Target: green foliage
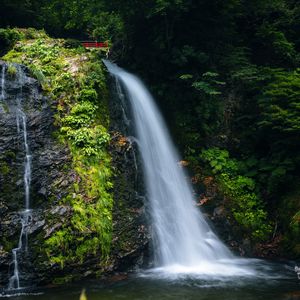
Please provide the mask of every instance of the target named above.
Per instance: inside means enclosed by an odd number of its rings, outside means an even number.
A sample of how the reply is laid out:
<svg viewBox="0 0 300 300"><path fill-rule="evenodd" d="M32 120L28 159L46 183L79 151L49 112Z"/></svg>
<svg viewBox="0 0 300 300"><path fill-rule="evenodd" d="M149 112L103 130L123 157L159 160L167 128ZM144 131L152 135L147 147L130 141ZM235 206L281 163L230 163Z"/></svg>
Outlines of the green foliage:
<svg viewBox="0 0 300 300"><path fill-rule="evenodd" d="M14 29L6 29L0 28L0 54L5 51L14 46L15 43L23 37L23 35L21 32Z"/></svg>
<svg viewBox="0 0 300 300"><path fill-rule="evenodd" d="M9 77L13 78L16 77L17 71L16 67L12 64L9 64L7 69L7 73Z"/></svg>
<svg viewBox="0 0 300 300"><path fill-rule="evenodd" d="M267 128L275 132L279 132L283 134L300 134L300 69L290 72L278 69L279 70L273 70L274 78L264 89L262 97L259 103L259 106L262 111L262 120L258 123L260 127Z"/></svg>
<svg viewBox="0 0 300 300"><path fill-rule="evenodd" d="M290 225L292 233L295 236L299 236L300 234L300 211L298 211L292 218Z"/></svg>
<svg viewBox="0 0 300 300"><path fill-rule="evenodd" d="M78 129L73 129L70 127L62 127L62 131L71 142L72 146L73 146L81 150L84 155L88 157L93 156L100 157L104 147L107 145L110 140L110 136L107 131L103 126L99 125L92 128L82 127Z"/></svg>
<svg viewBox="0 0 300 300"><path fill-rule="evenodd" d="M43 85L46 83L46 78L41 70L35 66L31 66L30 72L31 71L33 77L37 79L40 84Z"/></svg>
<svg viewBox="0 0 300 300"><path fill-rule="evenodd" d="M81 43L80 41L75 39L72 39L68 38L70 39L66 39L64 43L64 47L67 48L76 48L74 49L81 47L82 47Z"/></svg>
<svg viewBox="0 0 300 300"><path fill-rule="evenodd" d="M97 100L98 96L96 90L92 89L83 89L80 93L80 100L82 101L86 101L95 102Z"/></svg>
<svg viewBox="0 0 300 300"><path fill-rule="evenodd" d="M222 93L218 90L218 86L225 85L225 82L220 81L216 80L219 75L219 74L212 72L207 72L203 73L200 80L193 81L192 86L193 87L197 90L201 92L205 95L212 96L216 95L220 95ZM190 74L184 74L178 77L183 80L188 80L193 78L194 76Z"/></svg>
<svg viewBox="0 0 300 300"><path fill-rule="evenodd" d="M271 52L276 60L284 62L290 62L295 60L296 52L293 43L289 42L285 36L284 32L277 30L273 24L263 23L261 27L258 28L257 35L261 40L264 47Z"/></svg>
<svg viewBox="0 0 300 300"><path fill-rule="evenodd" d="M202 159L209 163L213 173L216 174L221 172L232 173L237 173L238 169L238 165L236 161L232 159L229 158L229 154L228 151L219 149L217 148L210 148L212 149L203 150L201 156Z"/></svg>
<svg viewBox="0 0 300 300"><path fill-rule="evenodd" d="M91 36L97 40L115 40L124 38L122 36L124 32L124 25L119 15L113 12L99 12L96 18L94 16L93 20L94 24L93 25L94 28L91 34Z"/></svg>
<svg viewBox="0 0 300 300"><path fill-rule="evenodd" d="M228 198L229 204L233 217L243 230L245 235L250 237L256 241L266 239L270 233L271 229L270 225L267 220L267 214L264 209L260 198L257 194L255 183L252 178L240 175L239 164L236 160L229 158L228 151L215 148L211 148L207 150L203 150L200 157L205 162L209 163L210 166L217 179L222 193Z"/></svg>
<svg viewBox="0 0 300 300"><path fill-rule="evenodd" d="M78 128L85 125L89 125L95 116L95 114L98 108L95 104L93 104L89 101L85 101L75 104L71 109L70 114L65 117L62 121L65 125L71 126L70 129L74 128Z"/></svg>
<svg viewBox="0 0 300 300"><path fill-rule="evenodd" d="M9 174L10 169L8 164L4 161L2 161L4 162L0 161L0 175L4 176Z"/></svg>
<svg viewBox="0 0 300 300"><path fill-rule="evenodd" d="M202 80L193 82L192 86L197 90L203 92L204 94L211 95L220 95L221 93L217 88L217 86L224 85L225 85L225 82L219 81L215 79L219 76L217 73L211 72L207 72L203 74L202 75Z"/></svg>

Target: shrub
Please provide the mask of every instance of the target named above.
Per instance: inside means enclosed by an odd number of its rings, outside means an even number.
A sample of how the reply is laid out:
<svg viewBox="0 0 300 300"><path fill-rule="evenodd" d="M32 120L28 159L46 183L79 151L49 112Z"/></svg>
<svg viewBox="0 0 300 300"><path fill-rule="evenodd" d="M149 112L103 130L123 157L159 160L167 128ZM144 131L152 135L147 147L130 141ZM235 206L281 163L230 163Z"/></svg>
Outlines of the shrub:
<svg viewBox="0 0 300 300"><path fill-rule="evenodd" d="M257 194L254 180L248 177L239 174L239 162L229 157L228 151L215 148L211 148L207 150L203 150L200 157L203 161L209 164L212 171L215 175L221 192L226 196L229 202L229 207L235 220L242 228L245 234L256 241L266 239L271 231L271 228L267 221L267 214L264 210L262 202L260 198Z"/></svg>
<svg viewBox="0 0 300 300"><path fill-rule="evenodd" d="M14 29L6 29L0 28L0 53L3 52L7 51L8 49L13 47L15 43L23 37L23 34L20 32Z"/></svg>

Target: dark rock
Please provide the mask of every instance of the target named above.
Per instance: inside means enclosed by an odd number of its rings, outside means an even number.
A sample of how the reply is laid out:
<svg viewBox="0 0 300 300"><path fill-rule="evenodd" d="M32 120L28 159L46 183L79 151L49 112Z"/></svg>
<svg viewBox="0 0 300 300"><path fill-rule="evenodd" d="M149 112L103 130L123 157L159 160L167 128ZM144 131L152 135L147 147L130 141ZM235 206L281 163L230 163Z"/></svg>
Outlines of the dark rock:
<svg viewBox="0 0 300 300"><path fill-rule="evenodd" d="M22 253L19 257L20 270L23 284L27 281L38 283L39 266L48 262L40 262L41 259L45 261L46 257L40 257L41 244L37 239L42 232L46 235L47 210L67 194L73 172L69 167L71 160L68 148L56 141L53 137L53 133L56 129L53 124L54 118L50 100L41 93L41 89L36 79L30 77L27 67L16 65L17 75L13 79L6 74L4 90L5 98L0 101L0 250L0 285L7 286L9 275L9 267L12 260L11 250L18 245L21 229L22 212L25 208L24 185L24 162L25 158L23 128L19 121L19 131L18 133L17 112L21 109L26 116L27 138L32 158L32 172L30 194L30 206L32 210L28 217L29 222L26 228L28 239L28 254ZM61 187L54 184L59 181L68 183ZM0 62L0 70L3 66L7 67L4 62ZM65 213L63 208L61 214Z"/></svg>
<svg viewBox="0 0 300 300"><path fill-rule="evenodd" d="M53 232L54 232L60 228L61 228L63 224L61 223L58 223L54 224L54 225L50 227L46 226L44 229L45 231L45 235L44 237L45 239L51 236Z"/></svg>
<svg viewBox="0 0 300 300"><path fill-rule="evenodd" d="M27 231L29 233L27 234L32 234L38 230L40 230L45 224L45 220L41 220L39 221L31 222L29 227Z"/></svg>
<svg viewBox="0 0 300 300"><path fill-rule="evenodd" d="M40 194L44 196L46 196L47 192L46 188L44 187L43 187L37 192Z"/></svg>
<svg viewBox="0 0 300 300"><path fill-rule="evenodd" d="M61 216L65 214L66 213L71 211L71 207L67 206L57 206L53 208L50 211L51 214L57 214Z"/></svg>
<svg viewBox="0 0 300 300"><path fill-rule="evenodd" d="M300 298L300 291L293 291L285 294L283 299L288 300L299 300Z"/></svg>
<svg viewBox="0 0 300 300"><path fill-rule="evenodd" d="M142 170L136 145L130 137L132 131L129 111L115 94L112 86L112 95L110 104L111 120L111 147L110 151L113 159L113 167L117 172L114 179L114 184L113 195L114 193L113 226L112 259L113 263L112 269L115 271L126 271L133 270L137 267L142 267L148 265L149 261L149 243L150 239L149 228L147 221L147 215L146 204L144 195L145 193Z"/></svg>
<svg viewBox="0 0 300 300"><path fill-rule="evenodd" d="M213 212L213 216L215 217L223 215L225 210L224 206L218 206L220 207L216 207Z"/></svg>

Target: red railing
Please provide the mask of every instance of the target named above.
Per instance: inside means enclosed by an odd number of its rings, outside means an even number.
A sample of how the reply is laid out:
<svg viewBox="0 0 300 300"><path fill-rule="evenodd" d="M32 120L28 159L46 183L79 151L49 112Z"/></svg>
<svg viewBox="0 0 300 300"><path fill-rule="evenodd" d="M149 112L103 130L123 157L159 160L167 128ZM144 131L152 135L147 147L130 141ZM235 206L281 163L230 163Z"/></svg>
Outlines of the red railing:
<svg viewBox="0 0 300 300"><path fill-rule="evenodd" d="M85 41L81 42L82 46L86 48L108 48L108 42L100 42L88 41Z"/></svg>

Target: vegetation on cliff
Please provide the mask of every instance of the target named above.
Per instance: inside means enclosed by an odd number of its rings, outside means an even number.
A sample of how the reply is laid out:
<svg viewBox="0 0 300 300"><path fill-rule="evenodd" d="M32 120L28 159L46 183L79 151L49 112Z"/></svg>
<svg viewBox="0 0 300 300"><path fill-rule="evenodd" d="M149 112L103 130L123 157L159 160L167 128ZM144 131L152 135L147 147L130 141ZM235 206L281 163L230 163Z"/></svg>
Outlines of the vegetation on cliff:
<svg viewBox="0 0 300 300"><path fill-rule="evenodd" d="M71 219L46 239L43 246L40 245L42 251L46 251L50 261L54 263L59 263L63 268L66 263L82 262L87 255L92 254L102 256L98 263L105 264L110 252L112 229L112 210L113 200L111 192L112 186L111 158L108 152L108 144L111 138L108 132L109 118L107 105L108 95L105 72L98 52L88 52L78 44L73 49L66 40L51 39L43 31L11 29L13 30L1 31L2 37L13 37L14 47L2 58L11 64L16 63L27 65L33 75L40 83L46 95L48 95L55 112L56 139L70 147L72 158L72 167L75 171L75 178L73 186L68 187L68 194L62 199L51 199L57 204L70 206L72 210ZM57 221L50 218L46 221L50 223Z"/></svg>

